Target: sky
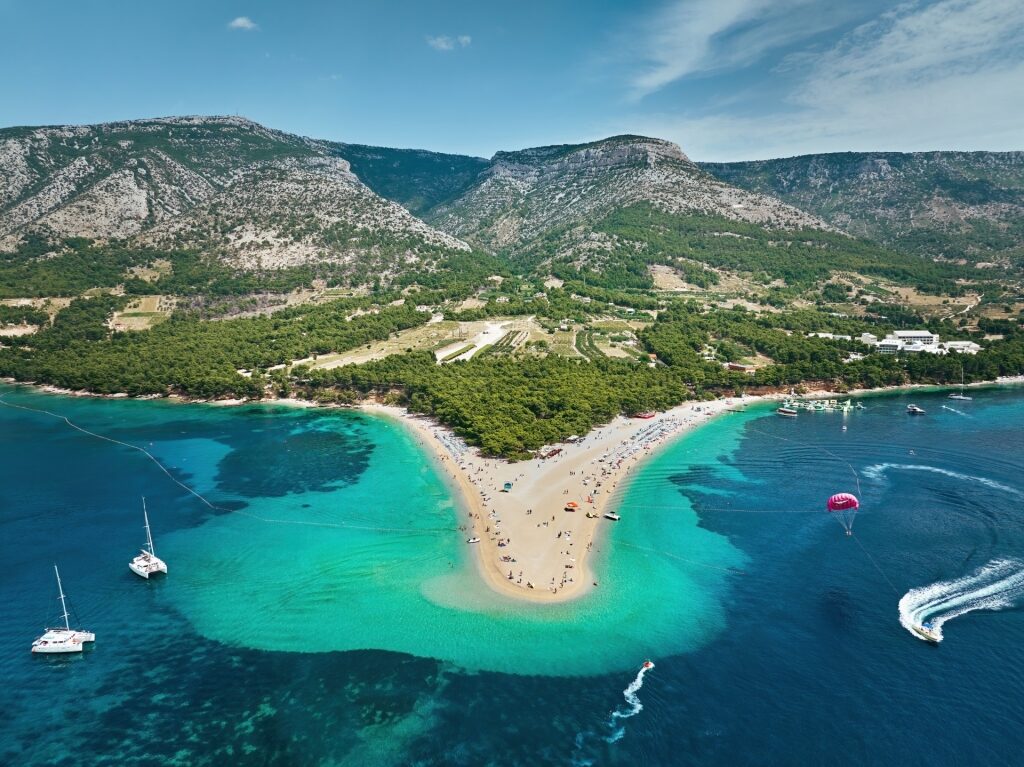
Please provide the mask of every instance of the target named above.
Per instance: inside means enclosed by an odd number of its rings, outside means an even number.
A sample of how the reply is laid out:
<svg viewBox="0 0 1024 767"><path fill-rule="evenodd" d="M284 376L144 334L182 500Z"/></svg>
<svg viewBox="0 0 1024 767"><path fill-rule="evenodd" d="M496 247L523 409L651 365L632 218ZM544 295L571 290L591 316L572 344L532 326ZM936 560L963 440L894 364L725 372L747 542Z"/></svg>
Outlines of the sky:
<svg viewBox="0 0 1024 767"><path fill-rule="evenodd" d="M0 126L90 123L180 114L239 114L271 127L312 137L384 146L411 147L488 157L498 150L587 141L626 132L674 140L692 159L710 161L758 159L830 151L1024 150L1024 0L543 0L518 0L514 3L413 0L318 2L307 0L131 0L0 0Z"/></svg>

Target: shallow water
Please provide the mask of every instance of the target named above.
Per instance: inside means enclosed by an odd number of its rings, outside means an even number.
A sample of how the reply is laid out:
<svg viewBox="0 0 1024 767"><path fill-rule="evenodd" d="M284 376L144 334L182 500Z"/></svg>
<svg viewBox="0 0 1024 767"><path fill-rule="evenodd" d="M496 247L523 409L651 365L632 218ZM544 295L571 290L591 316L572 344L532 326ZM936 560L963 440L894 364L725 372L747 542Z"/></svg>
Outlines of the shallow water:
<svg viewBox="0 0 1024 767"><path fill-rule="evenodd" d="M0 659L8 682L0 694L0 762L26 764L115 764L144 755L179 764L539 764L664 764L893 763L912 761L1014 763L1024 743L1020 694L1024 622L1009 589L986 609L959 610L980 600L956 585L990 563L1023 559L1020 498L1024 461L1024 398L1018 390L988 390L948 411L940 395L914 395L930 415L908 420L902 397L866 398L869 409L844 416L818 413L780 420L763 408L721 418L648 461L621 493L622 518L595 559L602 586L585 599L558 606L525 605L496 596L480 583L456 528L459 512L433 467L402 428L385 418L274 407L222 408L45 396L7 387L8 400L56 411L99 433L144 447L223 511L210 509L171 482L145 455L84 436L51 417L0 408L0 563ZM51 614L52 560L60 563L68 594L98 643L82 658L35 658L26 649ZM900 624L899 601L913 588L937 595L945 640L937 649L915 639ZM138 496L146 494L158 549L172 571L162 582L141 582L124 565L142 539ZM828 494L859 489L862 505L851 540L821 509ZM657 661L646 677L636 672L645 656Z"/></svg>

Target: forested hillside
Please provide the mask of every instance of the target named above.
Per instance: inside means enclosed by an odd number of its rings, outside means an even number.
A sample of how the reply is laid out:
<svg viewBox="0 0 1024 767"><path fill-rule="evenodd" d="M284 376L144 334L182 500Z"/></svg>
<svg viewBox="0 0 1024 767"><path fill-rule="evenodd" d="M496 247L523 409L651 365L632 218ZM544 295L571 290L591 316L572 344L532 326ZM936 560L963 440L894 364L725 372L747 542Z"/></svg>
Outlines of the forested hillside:
<svg viewBox="0 0 1024 767"><path fill-rule="evenodd" d="M489 454L518 458L612 418L736 392L822 384L841 389L913 382L946 383L1024 374L1024 296L1013 262L1021 252L1020 155L833 156L701 168L670 142L635 136L498 153L493 160L317 141L280 133L238 118L169 118L83 127L23 128L0 130L0 376L97 393L251 399L295 394L326 403L355 403L374 396L435 417ZM856 339L910 327L981 345L978 355L884 354Z"/></svg>
<svg viewBox="0 0 1024 767"><path fill-rule="evenodd" d="M489 161L483 158L410 149L394 149L353 144L322 142L328 152L346 160L360 180L381 196L399 203L416 215L422 217L433 209L458 197L477 181L478 177L489 165Z"/></svg>

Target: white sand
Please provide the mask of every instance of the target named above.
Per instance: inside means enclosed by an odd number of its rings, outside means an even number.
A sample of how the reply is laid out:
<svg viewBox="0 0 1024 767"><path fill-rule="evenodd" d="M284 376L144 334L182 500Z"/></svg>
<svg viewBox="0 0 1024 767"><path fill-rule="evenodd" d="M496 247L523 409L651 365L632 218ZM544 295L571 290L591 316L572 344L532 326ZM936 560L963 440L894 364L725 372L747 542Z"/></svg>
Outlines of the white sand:
<svg viewBox="0 0 1024 767"><path fill-rule="evenodd" d="M463 495L460 531L462 542L477 536L481 542L467 545L474 547L484 579L496 590L523 599L538 601L564 601L578 596L594 586L594 577L587 567L587 555L592 546L601 545L600 529L616 522L603 518L610 497L629 472L658 447L728 409L759 399L751 398L687 403L649 419L618 417L573 444L562 444L558 456L515 463L483 457L448 430L430 419L413 415L401 408L369 404L364 409L393 416L412 428L425 446L432 450ZM564 511L568 502L578 503L576 512ZM502 492L505 482L512 482L511 492Z"/></svg>

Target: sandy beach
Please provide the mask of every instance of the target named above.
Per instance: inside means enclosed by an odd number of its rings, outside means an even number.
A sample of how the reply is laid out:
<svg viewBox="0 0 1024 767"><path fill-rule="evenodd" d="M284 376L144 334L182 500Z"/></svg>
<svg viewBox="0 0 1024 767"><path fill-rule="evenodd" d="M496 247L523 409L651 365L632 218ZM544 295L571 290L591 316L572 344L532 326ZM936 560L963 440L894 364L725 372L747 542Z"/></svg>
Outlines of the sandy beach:
<svg viewBox="0 0 1024 767"><path fill-rule="evenodd" d="M604 517L616 490L643 459L670 441L726 411L762 398L750 397L687 403L647 419L618 417L574 442L551 446L556 455L514 463L482 456L447 429L426 417L414 415L402 408L369 403L363 409L396 418L413 430L422 444L431 451L462 496L459 530L464 545L473 547L479 567L487 583L499 592L521 599L544 602L574 599L599 584L587 565L588 553L604 544L603 528L616 523Z"/></svg>

